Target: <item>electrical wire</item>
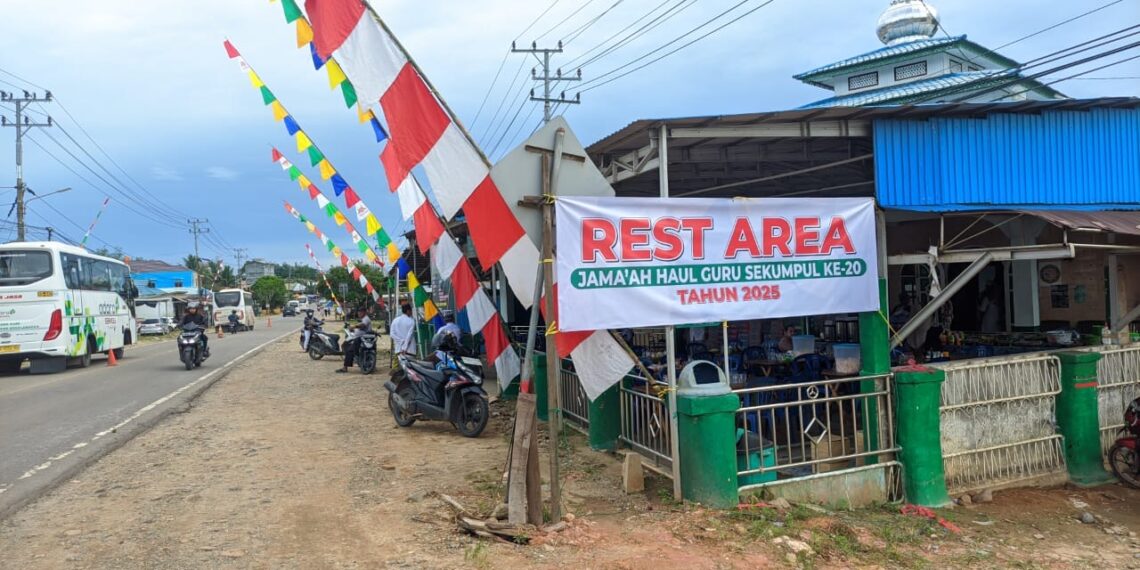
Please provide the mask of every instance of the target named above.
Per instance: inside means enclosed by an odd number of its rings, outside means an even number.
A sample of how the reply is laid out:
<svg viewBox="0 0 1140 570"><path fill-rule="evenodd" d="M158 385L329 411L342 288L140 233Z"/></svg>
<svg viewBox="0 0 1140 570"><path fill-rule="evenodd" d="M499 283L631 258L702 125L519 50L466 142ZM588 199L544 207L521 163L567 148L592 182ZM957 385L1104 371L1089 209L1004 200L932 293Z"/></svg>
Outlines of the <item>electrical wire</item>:
<svg viewBox="0 0 1140 570"><path fill-rule="evenodd" d="M766 0L759 5L751 9L682 45L628 71L604 81L602 79L638 62L694 33L748 2L750 0L743 0L709 20L665 44L627 63L601 75L581 87L578 92L586 92L600 87L627 76L684 49L737 22L774 2L776 0Z"/></svg>
<svg viewBox="0 0 1140 570"><path fill-rule="evenodd" d="M997 52L997 51L1050 31L1106 9L1114 5L1122 3L1125 0L1114 0L1098 7L1072 17L1037 31L1031 33L991 49L975 57L976 58L984 57ZM973 63L973 58L968 62Z"/></svg>
<svg viewBox="0 0 1140 570"><path fill-rule="evenodd" d="M524 77L524 70L526 62L526 58L520 58L520 64L516 71L515 76L510 85L504 93L488 125L484 130L480 138L481 146L487 146L488 141L493 139L495 133L500 125L499 118L505 104L512 99L512 94L518 94L515 90L520 78ZM510 112L508 107L508 113Z"/></svg>
<svg viewBox="0 0 1140 570"><path fill-rule="evenodd" d="M596 0L585 0L587 1L580 6L563 19L543 33L535 38L536 42L546 36L581 12L584 9L594 2Z"/></svg>
<svg viewBox="0 0 1140 570"><path fill-rule="evenodd" d="M568 33L559 40L564 45L569 45L569 43L573 41L622 3L625 0L616 0L614 3L597 16L589 20L578 28Z"/></svg>
<svg viewBox="0 0 1140 570"><path fill-rule="evenodd" d="M566 67L574 67L577 61L590 57L576 66L583 67L600 59L635 40L673 16L669 15L679 8L684 9L692 5L696 0L676 0L675 4L646 24L627 35L613 45L605 49L601 52L591 57L591 53L607 44L616 37L634 27L673 0L663 0L662 2L633 22L610 36L598 44L567 62Z"/></svg>

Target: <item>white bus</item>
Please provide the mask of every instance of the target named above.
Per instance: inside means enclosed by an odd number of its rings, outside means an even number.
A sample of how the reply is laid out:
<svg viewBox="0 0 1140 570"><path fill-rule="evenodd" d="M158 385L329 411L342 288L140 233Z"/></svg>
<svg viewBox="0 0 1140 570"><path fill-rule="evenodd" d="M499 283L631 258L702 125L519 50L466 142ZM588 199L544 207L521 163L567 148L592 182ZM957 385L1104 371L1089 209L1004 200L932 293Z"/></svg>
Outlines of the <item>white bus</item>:
<svg viewBox="0 0 1140 570"><path fill-rule="evenodd" d="M251 292L240 289L224 289L214 293L214 318L215 324L224 326L228 325L230 312L237 310L240 325L246 330L253 330L255 323L255 317L253 309L254 304Z"/></svg>
<svg viewBox="0 0 1140 570"><path fill-rule="evenodd" d="M69 365L90 366L92 354L114 352L117 359L123 357L123 347L136 341L135 322L129 305L134 289L128 266L121 261L92 254L81 248L57 242L14 242L0 245L0 372L17 372L24 360L30 360L32 373L59 372Z"/></svg>

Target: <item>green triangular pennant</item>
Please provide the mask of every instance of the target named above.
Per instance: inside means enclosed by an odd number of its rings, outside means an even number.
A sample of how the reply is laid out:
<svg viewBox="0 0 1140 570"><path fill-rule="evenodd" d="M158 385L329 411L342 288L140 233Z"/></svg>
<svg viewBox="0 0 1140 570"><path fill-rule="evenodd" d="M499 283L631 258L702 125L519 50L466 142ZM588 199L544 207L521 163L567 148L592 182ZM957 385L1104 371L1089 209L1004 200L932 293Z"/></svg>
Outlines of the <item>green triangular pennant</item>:
<svg viewBox="0 0 1140 570"><path fill-rule="evenodd" d="M366 253L369 249L369 247L366 241L362 240L358 243L358 248L361 253Z"/></svg>
<svg viewBox="0 0 1140 570"><path fill-rule="evenodd" d="M277 99L272 92L266 86L262 86L260 89L263 99L264 104L268 105Z"/></svg>
<svg viewBox="0 0 1140 570"><path fill-rule="evenodd" d="M329 217L334 217L337 212L339 211L335 205L331 203L326 206L325 211Z"/></svg>
<svg viewBox="0 0 1140 570"><path fill-rule="evenodd" d="M422 307L429 298L429 296L423 288L422 286L414 289L413 292L413 296L415 305Z"/></svg>
<svg viewBox="0 0 1140 570"><path fill-rule="evenodd" d="M325 158L323 154L318 150L316 146L310 146L307 151L311 162L311 166L316 166Z"/></svg>
<svg viewBox="0 0 1140 570"><path fill-rule="evenodd" d="M334 243L330 240L326 242L326 244L328 251L332 252L335 248L336 247Z"/></svg>
<svg viewBox="0 0 1140 570"><path fill-rule="evenodd" d="M308 221L306 217L303 215L299 215L299 221L303 223L305 223Z"/></svg>
<svg viewBox="0 0 1140 570"><path fill-rule="evenodd" d="M376 232L376 238L381 248L387 248L388 244L391 243L391 239L383 228L382 228Z"/></svg>
<svg viewBox="0 0 1140 570"><path fill-rule="evenodd" d="M357 94L350 81L347 80L341 83L341 88L345 102L347 108L352 108L357 104L358 100Z"/></svg>
<svg viewBox="0 0 1140 570"><path fill-rule="evenodd" d="M302 13L294 0L282 0L282 4L286 21L290 24L302 16Z"/></svg>
<svg viewBox="0 0 1140 570"><path fill-rule="evenodd" d="M295 166L291 166L288 171L291 180L296 181L302 174L300 170Z"/></svg>

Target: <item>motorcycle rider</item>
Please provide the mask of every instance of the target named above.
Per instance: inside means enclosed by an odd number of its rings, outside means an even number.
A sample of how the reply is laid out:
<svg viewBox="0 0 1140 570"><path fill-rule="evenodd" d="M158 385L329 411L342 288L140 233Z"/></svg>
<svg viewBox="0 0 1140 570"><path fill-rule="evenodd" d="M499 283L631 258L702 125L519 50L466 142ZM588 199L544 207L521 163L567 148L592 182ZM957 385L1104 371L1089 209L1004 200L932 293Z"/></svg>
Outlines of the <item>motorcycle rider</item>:
<svg viewBox="0 0 1140 570"><path fill-rule="evenodd" d="M203 345L203 356L209 356L208 339L208 335L204 332L208 324L205 315L199 311L198 303L193 301L188 303L187 309L181 321L180 326L184 326L188 324L193 324L197 325L203 329L202 339Z"/></svg>
<svg viewBox="0 0 1140 570"><path fill-rule="evenodd" d="M371 320L368 315L366 307L362 306L357 310L358 319L359 317L361 322L351 329L348 338L343 346L344 356L344 363L342 368L336 370L336 373L347 373L349 369L353 364L355 354L360 337L367 332L371 332Z"/></svg>
<svg viewBox="0 0 1140 570"><path fill-rule="evenodd" d="M231 332L236 332L238 328L239 317L236 310L232 310L228 318L229 323L231 327Z"/></svg>
<svg viewBox="0 0 1140 570"><path fill-rule="evenodd" d="M455 322L455 317L454 313L449 311L444 315L445 325L436 333L437 335L444 334L451 334L457 341L462 338L462 332L459 326Z"/></svg>
<svg viewBox="0 0 1140 570"><path fill-rule="evenodd" d="M302 343L303 351L307 351L312 332L313 329L317 320L314 316L313 311L310 309L305 311L306 315L303 324L303 339Z"/></svg>

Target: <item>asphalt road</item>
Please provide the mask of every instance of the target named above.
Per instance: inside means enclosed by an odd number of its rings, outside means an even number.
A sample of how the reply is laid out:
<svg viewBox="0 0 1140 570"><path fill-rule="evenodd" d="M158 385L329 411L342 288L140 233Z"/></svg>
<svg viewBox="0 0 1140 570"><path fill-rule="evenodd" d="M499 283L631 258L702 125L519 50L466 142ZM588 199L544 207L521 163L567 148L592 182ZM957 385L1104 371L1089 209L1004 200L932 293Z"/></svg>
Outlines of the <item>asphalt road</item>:
<svg viewBox="0 0 1140 570"><path fill-rule="evenodd" d="M178 358L174 339L129 348L117 367L108 367L105 358L97 357L87 369L73 369L51 375L0 375L0 519L4 516L152 424L175 407L183 405L202 388L222 375L227 365L269 342L286 334L296 335L301 318L274 318L272 329L261 318L255 330L208 340L212 356L199 368L187 372Z"/></svg>

